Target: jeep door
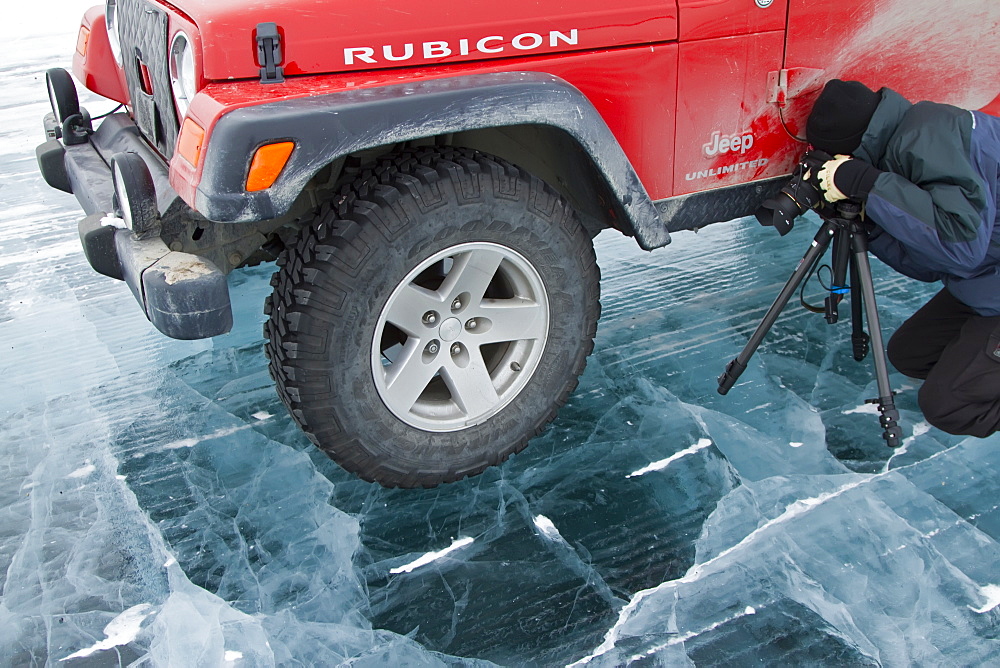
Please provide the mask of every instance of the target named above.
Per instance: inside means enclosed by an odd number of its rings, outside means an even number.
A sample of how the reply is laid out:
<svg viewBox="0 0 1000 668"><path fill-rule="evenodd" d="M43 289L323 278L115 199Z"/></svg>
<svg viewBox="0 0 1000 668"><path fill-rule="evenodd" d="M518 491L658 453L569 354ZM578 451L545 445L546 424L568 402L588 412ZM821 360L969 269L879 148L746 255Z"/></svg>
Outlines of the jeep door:
<svg viewBox="0 0 1000 668"><path fill-rule="evenodd" d="M678 86L675 137L674 194L679 195L780 175L787 172L787 166L774 160L774 156L786 150L789 139L781 129L777 108L769 100L768 73L780 70L784 49L787 3L783 0L678 0L679 26Z"/></svg>

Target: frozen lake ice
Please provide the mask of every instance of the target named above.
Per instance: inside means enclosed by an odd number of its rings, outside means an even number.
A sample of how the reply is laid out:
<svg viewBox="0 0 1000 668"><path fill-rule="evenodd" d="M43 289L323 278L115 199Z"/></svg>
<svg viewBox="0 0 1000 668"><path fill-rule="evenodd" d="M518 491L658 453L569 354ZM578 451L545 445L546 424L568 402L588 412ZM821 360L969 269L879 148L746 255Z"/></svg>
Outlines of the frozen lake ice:
<svg viewBox="0 0 1000 668"><path fill-rule="evenodd" d="M962 440L928 427L915 406L915 383L893 372L905 443L897 452L884 447L876 417L863 402L876 394L871 363L851 360L848 319L835 326L793 304L786 309L741 380L725 398L716 393L716 378L741 348L812 239L817 219L802 219L786 238L745 219L675 236L673 245L649 254L613 232L598 236L603 312L595 348L579 387L554 423L520 455L476 478L430 490L386 490L345 473L311 446L288 416L271 386L261 345L262 306L272 266L238 272L230 277L236 323L232 333L206 341L167 340L148 325L125 285L92 272L78 244L76 199L44 186L32 156L47 107L43 71L68 64L78 17L88 4L61 0L41 14L26 9L5 27L0 198L0 410L4 467L0 472L0 663L7 665L593 665L984 665L1000 657L1000 438ZM876 288L886 335L937 289L894 274L875 261ZM114 105L84 97L94 114Z"/></svg>

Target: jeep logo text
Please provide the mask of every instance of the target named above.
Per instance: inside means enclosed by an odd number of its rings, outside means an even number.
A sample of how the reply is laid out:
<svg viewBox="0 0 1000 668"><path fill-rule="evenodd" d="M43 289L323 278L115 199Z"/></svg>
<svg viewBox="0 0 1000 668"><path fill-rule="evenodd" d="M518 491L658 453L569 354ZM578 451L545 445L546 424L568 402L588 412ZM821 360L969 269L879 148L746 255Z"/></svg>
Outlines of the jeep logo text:
<svg viewBox="0 0 1000 668"><path fill-rule="evenodd" d="M711 140L703 145L703 151L706 156L712 157L718 154L725 154L731 152L738 152L742 154L748 151L754 145L754 138L752 134L747 133L742 135L738 133L730 135L722 136L720 131L716 131L712 133Z"/></svg>

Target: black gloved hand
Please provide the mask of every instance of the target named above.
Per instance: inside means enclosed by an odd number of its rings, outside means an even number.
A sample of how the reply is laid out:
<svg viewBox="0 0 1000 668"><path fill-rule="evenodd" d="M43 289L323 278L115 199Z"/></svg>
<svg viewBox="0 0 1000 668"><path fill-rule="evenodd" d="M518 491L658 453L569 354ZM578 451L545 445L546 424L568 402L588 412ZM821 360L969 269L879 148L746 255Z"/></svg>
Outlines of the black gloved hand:
<svg viewBox="0 0 1000 668"><path fill-rule="evenodd" d="M865 199L871 190L882 171L862 160L848 157L842 161L839 156L833 160L825 164L819 175L825 184L830 184L832 189L838 191L845 197L855 199Z"/></svg>
<svg viewBox="0 0 1000 668"><path fill-rule="evenodd" d="M847 155L830 156L828 153L815 149L806 153L803 161L811 167L806 176L807 180L820 190L825 201L832 203L846 199L864 199L870 191L878 177L882 172L866 162Z"/></svg>

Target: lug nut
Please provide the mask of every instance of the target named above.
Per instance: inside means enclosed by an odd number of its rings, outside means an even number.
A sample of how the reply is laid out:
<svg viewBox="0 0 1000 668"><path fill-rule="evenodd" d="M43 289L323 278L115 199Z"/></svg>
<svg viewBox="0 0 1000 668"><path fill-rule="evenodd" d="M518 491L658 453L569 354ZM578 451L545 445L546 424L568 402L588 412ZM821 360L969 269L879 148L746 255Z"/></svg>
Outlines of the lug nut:
<svg viewBox="0 0 1000 668"><path fill-rule="evenodd" d="M474 330L477 326L477 323L475 319L470 319L466 324L466 329L470 330Z"/></svg>
<svg viewBox="0 0 1000 668"><path fill-rule="evenodd" d="M459 355L462 351L462 349L460 345L456 343L452 345L451 350L451 354L454 356Z"/></svg>
<svg viewBox="0 0 1000 668"><path fill-rule="evenodd" d="M440 348L437 341L431 341L426 347L426 351L430 354L437 354Z"/></svg>
<svg viewBox="0 0 1000 668"><path fill-rule="evenodd" d="M455 310L462 308L462 302L460 298L456 298L453 302L451 306L452 309Z"/></svg>
<svg viewBox="0 0 1000 668"><path fill-rule="evenodd" d="M433 311L428 311L423 315L422 320L425 324L430 325L434 324L437 319L437 314Z"/></svg>

